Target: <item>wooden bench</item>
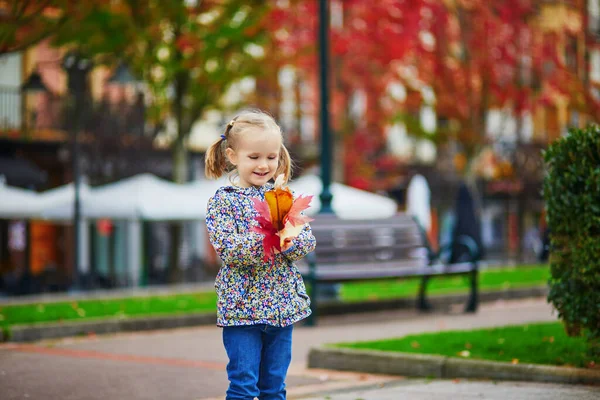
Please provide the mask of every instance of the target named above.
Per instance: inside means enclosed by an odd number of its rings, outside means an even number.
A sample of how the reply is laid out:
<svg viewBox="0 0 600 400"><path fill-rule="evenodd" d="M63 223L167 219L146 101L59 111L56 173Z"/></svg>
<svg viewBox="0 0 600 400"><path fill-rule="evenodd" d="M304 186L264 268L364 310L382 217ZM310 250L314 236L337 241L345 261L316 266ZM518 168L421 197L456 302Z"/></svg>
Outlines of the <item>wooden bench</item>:
<svg viewBox="0 0 600 400"><path fill-rule="evenodd" d="M316 216L310 225L317 241L316 249L297 265L310 288L313 314L307 322L310 326L317 321L319 298L316 294L318 284L330 284L350 281L365 280L395 279L415 276L422 278L417 300L417 307L421 310L427 310L431 308L426 298L427 281L433 276L461 274L470 276L470 293L465 312L475 312L478 305L477 277L478 273L478 251L475 242L468 236L458 237L458 244L465 247L467 256L461 262L450 264L443 261L443 255L448 252L450 246L444 246L437 252L432 251L425 233L416 220L405 214L398 214L388 219L372 220L343 220L331 215L324 214Z"/></svg>

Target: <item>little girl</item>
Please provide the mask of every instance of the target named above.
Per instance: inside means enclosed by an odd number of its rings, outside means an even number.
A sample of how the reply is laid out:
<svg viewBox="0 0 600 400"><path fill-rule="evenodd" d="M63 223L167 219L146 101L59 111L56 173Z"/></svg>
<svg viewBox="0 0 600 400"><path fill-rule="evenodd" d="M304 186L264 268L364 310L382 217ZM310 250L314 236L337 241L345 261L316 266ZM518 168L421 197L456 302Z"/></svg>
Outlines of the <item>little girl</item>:
<svg viewBox="0 0 600 400"><path fill-rule="evenodd" d="M291 158L283 143L281 129L271 116L259 111L246 111L234 118L227 126L224 135L207 150L205 170L207 177L215 179L227 172L235 172L237 176L233 185L220 188L209 201L206 221L210 240L223 263L215 282L218 297L217 308L217 325L223 328L222 334L224 346L229 359L227 370L229 382L226 399L250 399L273 400L286 398L285 379L291 359L293 324L311 315L310 303L302 277L294 263L315 249L316 242L308 223L297 237L286 241L273 261L263 261L262 235L251 231L251 226L258 226L252 198L264 199L264 193L274 186L268 182L281 173L288 180L291 170Z"/></svg>

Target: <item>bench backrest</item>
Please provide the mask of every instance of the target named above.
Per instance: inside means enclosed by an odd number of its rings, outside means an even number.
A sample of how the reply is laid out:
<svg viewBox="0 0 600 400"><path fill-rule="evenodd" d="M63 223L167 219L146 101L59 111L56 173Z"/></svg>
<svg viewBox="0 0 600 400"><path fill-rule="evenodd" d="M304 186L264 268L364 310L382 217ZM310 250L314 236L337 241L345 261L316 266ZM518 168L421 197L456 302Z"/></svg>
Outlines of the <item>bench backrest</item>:
<svg viewBox="0 0 600 400"><path fill-rule="evenodd" d="M340 219L332 215L317 215L311 223L312 230L317 240L317 245L313 256L317 264L347 264L364 263L373 264L394 261L400 264L404 262L412 266L429 265L428 247L416 221L406 214L400 213L386 219L362 220L350 220Z"/></svg>

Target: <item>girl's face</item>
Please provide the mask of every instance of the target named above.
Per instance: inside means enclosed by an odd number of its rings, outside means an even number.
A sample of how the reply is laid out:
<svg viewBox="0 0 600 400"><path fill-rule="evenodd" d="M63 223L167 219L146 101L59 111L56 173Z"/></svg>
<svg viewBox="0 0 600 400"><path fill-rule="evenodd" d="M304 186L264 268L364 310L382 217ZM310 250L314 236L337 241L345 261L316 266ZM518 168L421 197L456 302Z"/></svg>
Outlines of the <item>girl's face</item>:
<svg viewBox="0 0 600 400"><path fill-rule="evenodd" d="M262 186L275 176L279 163L279 156L281 145L281 135L277 132L270 130L266 130L257 128L242 134L236 141L235 150L227 147L226 154L230 162L236 166L240 179L239 183L241 187Z"/></svg>

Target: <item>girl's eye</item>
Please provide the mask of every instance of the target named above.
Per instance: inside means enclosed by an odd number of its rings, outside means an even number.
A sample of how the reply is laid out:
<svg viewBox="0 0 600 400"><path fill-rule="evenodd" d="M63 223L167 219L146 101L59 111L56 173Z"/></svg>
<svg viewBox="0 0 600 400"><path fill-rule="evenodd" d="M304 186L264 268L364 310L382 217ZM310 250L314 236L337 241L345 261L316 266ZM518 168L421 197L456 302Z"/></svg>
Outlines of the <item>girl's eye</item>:
<svg viewBox="0 0 600 400"><path fill-rule="evenodd" d="M255 160L259 158L256 156L249 156L249 158Z"/></svg>
<svg viewBox="0 0 600 400"><path fill-rule="evenodd" d="M271 160L273 160L277 158L276 156L272 156L268 158Z"/></svg>

